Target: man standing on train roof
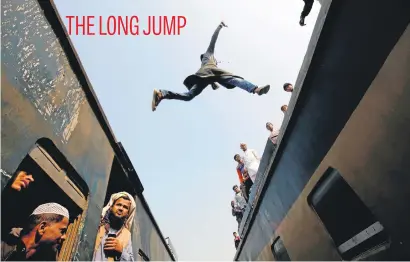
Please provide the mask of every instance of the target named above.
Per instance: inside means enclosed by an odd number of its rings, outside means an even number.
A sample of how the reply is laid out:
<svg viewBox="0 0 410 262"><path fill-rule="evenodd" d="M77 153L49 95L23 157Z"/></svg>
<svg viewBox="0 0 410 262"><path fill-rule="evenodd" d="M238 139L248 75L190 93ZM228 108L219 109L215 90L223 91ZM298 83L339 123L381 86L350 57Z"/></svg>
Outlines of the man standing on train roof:
<svg viewBox="0 0 410 262"><path fill-rule="evenodd" d="M134 261L131 238L131 229L135 214L136 204L132 196L126 192L120 192L112 195L107 205L103 208L95 245L94 256L94 261Z"/></svg>
<svg viewBox="0 0 410 262"><path fill-rule="evenodd" d="M271 85L266 85L260 87L244 79L243 77L235 75L227 71L217 67L217 62L214 56L215 43L216 43L219 33L222 28L228 26L223 22L221 22L213 34L210 44L205 53L200 55L201 65L199 70L194 74L188 76L183 83L188 90L188 92L182 93L178 93L166 90L154 90L152 102L152 111L155 111L157 106L163 99L176 100L189 101L198 95L210 84L215 91L218 87L217 83L228 89L232 89L238 87L252 94L262 95L268 93Z"/></svg>

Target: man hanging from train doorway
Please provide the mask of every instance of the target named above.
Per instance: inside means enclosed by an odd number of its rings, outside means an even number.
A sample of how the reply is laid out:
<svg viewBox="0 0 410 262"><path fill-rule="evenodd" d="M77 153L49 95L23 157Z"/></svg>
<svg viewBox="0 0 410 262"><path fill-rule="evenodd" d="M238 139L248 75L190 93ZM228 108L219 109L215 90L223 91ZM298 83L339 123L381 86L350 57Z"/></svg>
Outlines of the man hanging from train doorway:
<svg viewBox="0 0 410 262"><path fill-rule="evenodd" d="M197 96L210 84L214 90L218 89L217 83L228 89L232 89L238 87L248 92L248 93L262 95L268 93L271 85L266 85L260 87L244 79L243 77L235 75L227 71L217 67L217 62L214 56L215 43L216 43L219 33L222 28L228 26L223 22L221 22L213 34L210 44L205 53L200 55L201 65L199 70L194 74L188 76L183 83L189 91L182 94L167 90L154 90L152 102L152 111L155 111L159 103L164 99L175 100L190 101Z"/></svg>
<svg viewBox="0 0 410 262"><path fill-rule="evenodd" d="M103 208L94 251L94 261L134 261L131 237L131 229L135 214L136 205L132 196L126 192L120 192L112 195L107 205Z"/></svg>

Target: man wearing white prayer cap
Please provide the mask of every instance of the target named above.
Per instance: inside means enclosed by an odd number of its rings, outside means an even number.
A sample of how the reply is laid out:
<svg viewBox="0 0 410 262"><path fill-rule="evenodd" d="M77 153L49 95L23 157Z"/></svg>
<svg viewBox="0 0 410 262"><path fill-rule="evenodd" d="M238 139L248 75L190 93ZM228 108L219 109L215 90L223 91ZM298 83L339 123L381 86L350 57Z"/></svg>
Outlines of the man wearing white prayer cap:
<svg viewBox="0 0 410 262"><path fill-rule="evenodd" d="M103 208L98 232L95 245L94 256L94 261L134 261L131 238L131 229L135 214L136 205L132 196L126 192L120 192L112 195L107 205Z"/></svg>
<svg viewBox="0 0 410 262"><path fill-rule="evenodd" d="M47 203L39 206L35 209L29 217L27 224L18 235L18 240L16 244L10 244L2 241L1 248L1 261L57 261L58 251L66 237L66 233L69 222L69 211L64 207L56 203Z"/></svg>

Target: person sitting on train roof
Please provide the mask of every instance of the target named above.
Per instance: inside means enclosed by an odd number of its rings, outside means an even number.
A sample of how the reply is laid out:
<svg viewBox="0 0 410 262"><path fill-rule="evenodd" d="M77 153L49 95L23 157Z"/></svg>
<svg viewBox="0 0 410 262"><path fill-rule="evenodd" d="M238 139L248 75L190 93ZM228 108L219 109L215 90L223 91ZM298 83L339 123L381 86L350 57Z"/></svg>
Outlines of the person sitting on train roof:
<svg viewBox="0 0 410 262"><path fill-rule="evenodd" d="M249 176L248 172L245 167L244 163L243 158L241 158L239 154L235 154L234 157L234 159L238 164L236 168L238 176L241 178L242 178L241 186L240 186L242 194L248 203L250 191L253 184L253 183Z"/></svg>
<svg viewBox="0 0 410 262"><path fill-rule="evenodd" d="M131 229L135 214L136 205L132 196L126 192L121 192L112 194L109 202L103 209L100 223L95 245L94 254L94 261L134 261L131 238Z"/></svg>
<svg viewBox="0 0 410 262"><path fill-rule="evenodd" d="M1 261L56 261L58 256L58 252L62 245L66 237L66 233L69 222L69 213L67 209L59 204L55 203L45 203L36 208L29 217L27 226L19 230L12 230L12 234L16 237L17 241L13 243L2 241L1 248Z"/></svg>
<svg viewBox="0 0 410 262"><path fill-rule="evenodd" d="M241 239L239 235L238 236L237 232L233 232L235 247L237 249L239 245Z"/></svg>
<svg viewBox="0 0 410 262"><path fill-rule="evenodd" d="M235 201L238 206L239 207L243 209L245 209L247 204L247 203L244 197L243 197L241 192L238 186L234 184L233 189L235 193Z"/></svg>
<svg viewBox="0 0 410 262"><path fill-rule="evenodd" d="M266 124L266 129L271 132L270 133L269 138L276 147L277 143L277 139L279 135L280 131L279 129L275 128L274 127L272 123L268 122Z"/></svg>

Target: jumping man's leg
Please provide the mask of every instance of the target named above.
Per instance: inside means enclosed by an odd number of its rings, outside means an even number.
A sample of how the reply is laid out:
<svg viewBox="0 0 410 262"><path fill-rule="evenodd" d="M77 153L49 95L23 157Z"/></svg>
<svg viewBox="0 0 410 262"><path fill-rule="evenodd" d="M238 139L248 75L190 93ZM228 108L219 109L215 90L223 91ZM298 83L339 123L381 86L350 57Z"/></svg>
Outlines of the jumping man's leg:
<svg viewBox="0 0 410 262"><path fill-rule="evenodd" d="M248 81L240 78L234 77L222 77L218 82L218 83L223 84L228 84L233 85L242 89L250 93L256 93L259 95L267 94L270 88L270 85L266 85L261 87L259 87Z"/></svg>
<svg viewBox="0 0 410 262"><path fill-rule="evenodd" d="M153 94L152 107L152 111L155 111L159 103L164 99L174 100L189 101L191 100L198 95L205 89L206 85L201 83L202 84L197 84L192 87L188 92L182 93L178 93L167 90L154 90Z"/></svg>

